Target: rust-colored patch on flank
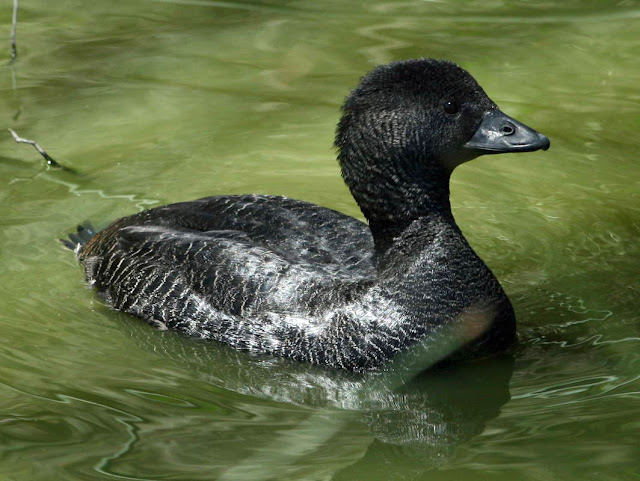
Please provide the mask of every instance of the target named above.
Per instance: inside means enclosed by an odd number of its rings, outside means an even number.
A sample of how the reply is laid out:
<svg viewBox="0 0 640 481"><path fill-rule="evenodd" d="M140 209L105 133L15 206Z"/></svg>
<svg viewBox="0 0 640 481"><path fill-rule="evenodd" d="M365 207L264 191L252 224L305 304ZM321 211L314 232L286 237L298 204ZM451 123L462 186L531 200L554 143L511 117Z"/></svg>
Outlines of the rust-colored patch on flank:
<svg viewBox="0 0 640 481"><path fill-rule="evenodd" d="M126 225L127 218L123 218L113 223L103 230L93 236L82 249L79 257L81 260L94 254L99 255L103 255L107 247L107 245L115 241L118 230Z"/></svg>
<svg viewBox="0 0 640 481"><path fill-rule="evenodd" d="M456 335L461 342L465 344L481 337L491 326L495 318L496 313L495 308L487 306L483 304L474 304L466 309L458 316L458 320L455 322L456 327L455 331Z"/></svg>

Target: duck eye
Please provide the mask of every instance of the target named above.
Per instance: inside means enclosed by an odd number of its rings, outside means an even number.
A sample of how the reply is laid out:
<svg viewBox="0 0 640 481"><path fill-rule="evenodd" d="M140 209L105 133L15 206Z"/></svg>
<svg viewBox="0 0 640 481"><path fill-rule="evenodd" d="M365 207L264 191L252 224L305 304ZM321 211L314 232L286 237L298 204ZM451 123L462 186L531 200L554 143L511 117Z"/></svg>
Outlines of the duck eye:
<svg viewBox="0 0 640 481"><path fill-rule="evenodd" d="M452 115L458 113L459 109L458 104L452 101L448 101L446 102L445 102L443 107L446 113Z"/></svg>

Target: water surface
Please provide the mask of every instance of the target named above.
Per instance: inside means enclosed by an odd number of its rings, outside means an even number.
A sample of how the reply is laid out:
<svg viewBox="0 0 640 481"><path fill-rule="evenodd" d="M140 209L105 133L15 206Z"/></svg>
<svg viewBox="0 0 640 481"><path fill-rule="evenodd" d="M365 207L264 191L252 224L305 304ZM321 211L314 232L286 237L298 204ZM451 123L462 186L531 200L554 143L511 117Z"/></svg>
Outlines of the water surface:
<svg viewBox="0 0 640 481"><path fill-rule="evenodd" d="M247 2L192 0L21 2L18 33L19 62L10 67L7 41L0 78L2 124L39 143L76 173L45 169L36 151L0 137L0 335L1 475L10 480L90 479L493 480L619 480L640 478L640 318L637 311L640 292L640 166L636 158L640 127L640 2L356 1ZM472 244L498 276L512 300L518 316L520 343L512 357L438 374L425 374L398 391L382 386L362 391L362 379L281 361L251 358L217 345L197 343L172 333L154 331L142 322L106 308L85 286L73 256L55 241L87 218L100 227L117 217L156 205L210 195L258 192L301 198L360 217L360 213L341 180L331 144L340 104L359 77L378 63L420 56L452 59L469 70L504 111L551 137L551 151L481 158L458 169L451 185L454 214ZM8 38L11 2L3 2L0 18Z"/></svg>

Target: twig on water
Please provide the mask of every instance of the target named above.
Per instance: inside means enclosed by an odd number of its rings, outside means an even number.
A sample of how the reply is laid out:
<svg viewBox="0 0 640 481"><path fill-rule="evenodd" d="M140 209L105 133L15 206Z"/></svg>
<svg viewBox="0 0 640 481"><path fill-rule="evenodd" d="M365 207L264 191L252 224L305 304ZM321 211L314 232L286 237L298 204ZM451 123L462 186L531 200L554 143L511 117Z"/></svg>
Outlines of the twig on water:
<svg viewBox="0 0 640 481"><path fill-rule="evenodd" d="M11 62L14 62L17 58L17 18L18 4L18 0L14 0L13 3L12 26L11 37Z"/></svg>
<svg viewBox="0 0 640 481"><path fill-rule="evenodd" d="M16 112L12 118L15 121L17 121L21 114L23 110L23 105L17 88L16 65L10 65L12 89L15 100L18 105Z"/></svg>
<svg viewBox="0 0 640 481"><path fill-rule="evenodd" d="M74 170L64 166L59 163L54 159L43 149L37 144L37 142L19 137L17 133L13 129L8 129L11 134L17 143L24 143L32 145L43 157L46 161L48 166L62 169L66 171L75 172Z"/></svg>
<svg viewBox="0 0 640 481"><path fill-rule="evenodd" d="M13 121L17 120L22 112L22 103L19 96L17 88L16 72L16 68L15 64L17 59L17 22L18 0L14 0L13 3L12 28L11 35L11 59L9 63L11 73L12 85L12 90L15 98L18 104L18 109L13 117Z"/></svg>

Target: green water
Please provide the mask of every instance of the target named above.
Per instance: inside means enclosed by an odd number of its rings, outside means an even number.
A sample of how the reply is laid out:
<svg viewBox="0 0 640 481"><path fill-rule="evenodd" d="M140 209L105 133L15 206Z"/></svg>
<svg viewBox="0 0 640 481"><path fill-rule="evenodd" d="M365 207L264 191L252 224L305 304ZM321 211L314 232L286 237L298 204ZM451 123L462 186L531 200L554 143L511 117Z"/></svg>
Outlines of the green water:
<svg viewBox="0 0 640 481"><path fill-rule="evenodd" d="M21 2L18 30L19 60L10 68L8 39L0 60L1 124L39 142L51 155L78 173L45 169L36 151L0 132L0 479L12 480L156 479L161 480L620 480L640 478L640 181L637 153L640 142L640 2L553 1L274 1L250 2L187 0L109 2L32 0ZM146 207L216 194L259 192L301 198L357 216L361 213L342 184L331 144L339 106L358 78L377 63L422 56L452 59L469 70L504 111L551 137L549 152L481 158L458 169L452 183L454 213L473 246L500 278L518 314L520 343L512 357L438 375L424 375L397 393L346 375L279 361L250 358L213 344L203 344L149 328L146 324L105 307L84 284L73 255L55 241L87 218L98 226ZM1 32L10 35L11 1L0 5Z"/></svg>

